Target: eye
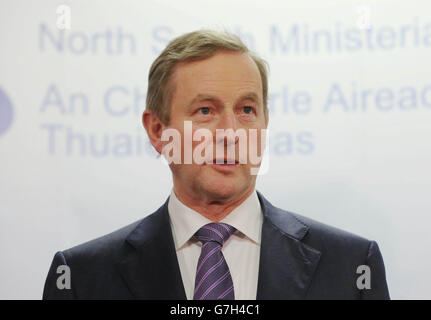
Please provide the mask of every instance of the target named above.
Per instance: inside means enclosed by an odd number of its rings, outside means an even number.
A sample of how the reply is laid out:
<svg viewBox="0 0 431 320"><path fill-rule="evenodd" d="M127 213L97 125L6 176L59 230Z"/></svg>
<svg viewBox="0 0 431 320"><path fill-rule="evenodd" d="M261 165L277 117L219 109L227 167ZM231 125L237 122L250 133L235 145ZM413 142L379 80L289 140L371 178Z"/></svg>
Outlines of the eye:
<svg viewBox="0 0 431 320"><path fill-rule="evenodd" d="M244 113L247 114L251 114L253 110L254 109L250 106L244 106L243 109Z"/></svg>
<svg viewBox="0 0 431 320"><path fill-rule="evenodd" d="M206 115L210 114L210 108L206 107L203 107L199 109L202 114Z"/></svg>

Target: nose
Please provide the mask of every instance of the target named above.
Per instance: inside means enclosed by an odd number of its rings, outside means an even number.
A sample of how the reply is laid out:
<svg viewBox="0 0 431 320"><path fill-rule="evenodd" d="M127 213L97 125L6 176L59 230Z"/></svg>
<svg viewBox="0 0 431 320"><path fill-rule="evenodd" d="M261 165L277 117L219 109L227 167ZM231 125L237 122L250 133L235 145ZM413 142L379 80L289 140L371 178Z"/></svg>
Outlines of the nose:
<svg viewBox="0 0 431 320"><path fill-rule="evenodd" d="M237 122L234 112L229 110L230 111L225 111L221 116L219 123L219 129L231 129L236 130Z"/></svg>
<svg viewBox="0 0 431 320"><path fill-rule="evenodd" d="M231 111L227 111L222 114L220 119L218 123L217 129L225 130L225 132L228 130L233 130L231 131L236 132L237 128L237 120L235 114ZM238 141L238 136L234 134L226 134L221 140L216 142L218 143L225 142L227 145L232 144L236 144Z"/></svg>

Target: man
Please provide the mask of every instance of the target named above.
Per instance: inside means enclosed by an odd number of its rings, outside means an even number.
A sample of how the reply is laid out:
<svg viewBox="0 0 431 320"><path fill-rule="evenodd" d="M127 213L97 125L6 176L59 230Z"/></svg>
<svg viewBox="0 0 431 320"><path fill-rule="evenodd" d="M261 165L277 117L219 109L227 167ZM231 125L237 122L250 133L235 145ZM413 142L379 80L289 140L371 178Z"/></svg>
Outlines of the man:
<svg viewBox="0 0 431 320"><path fill-rule="evenodd" d="M143 115L143 123L154 148L168 159L173 179L173 188L167 201L157 211L143 219L110 234L56 254L50 268L43 295L45 299L311 299L389 299L382 256L376 243L273 206L255 189L256 171L261 162L252 160L252 150L262 150L269 117L267 106L268 82L265 62L254 54L235 36L225 33L210 31L196 31L173 40L154 62L149 73L147 108ZM70 289L58 285L57 267L65 265L70 268L71 282ZM248 152L244 150L243 132L250 142Z"/></svg>

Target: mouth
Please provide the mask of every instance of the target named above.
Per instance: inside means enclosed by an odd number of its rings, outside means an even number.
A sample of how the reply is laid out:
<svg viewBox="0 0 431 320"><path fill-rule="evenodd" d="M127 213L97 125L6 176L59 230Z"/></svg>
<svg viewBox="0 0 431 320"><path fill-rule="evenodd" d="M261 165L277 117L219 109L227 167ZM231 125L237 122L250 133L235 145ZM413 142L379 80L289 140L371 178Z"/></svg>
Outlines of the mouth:
<svg viewBox="0 0 431 320"><path fill-rule="evenodd" d="M217 159L213 159L212 165L225 165L227 166L232 165L230 166L238 165L239 163L239 161L235 159L225 158L221 158Z"/></svg>
<svg viewBox="0 0 431 320"><path fill-rule="evenodd" d="M220 173L226 174L233 173L239 166L239 161L238 161L234 159L229 159L225 158L223 159L213 159L213 161L210 165L212 168Z"/></svg>

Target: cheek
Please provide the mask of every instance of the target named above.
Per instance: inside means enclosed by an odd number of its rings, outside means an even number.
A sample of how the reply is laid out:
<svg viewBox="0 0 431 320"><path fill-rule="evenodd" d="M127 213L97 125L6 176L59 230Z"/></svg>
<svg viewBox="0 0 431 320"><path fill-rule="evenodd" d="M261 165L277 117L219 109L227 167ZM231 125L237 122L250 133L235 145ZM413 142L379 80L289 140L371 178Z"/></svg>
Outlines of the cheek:
<svg viewBox="0 0 431 320"><path fill-rule="evenodd" d="M183 164L179 165L175 165L171 166L171 169L173 173L179 180L188 185L190 184L194 184L194 182L202 176L202 168L196 165L190 164Z"/></svg>
<svg viewBox="0 0 431 320"><path fill-rule="evenodd" d="M262 150L262 153L265 148L266 144L266 139L267 133L265 129L261 128L258 129L250 130L247 137L248 141L247 150L249 155L252 154L256 154L261 155L260 154Z"/></svg>

